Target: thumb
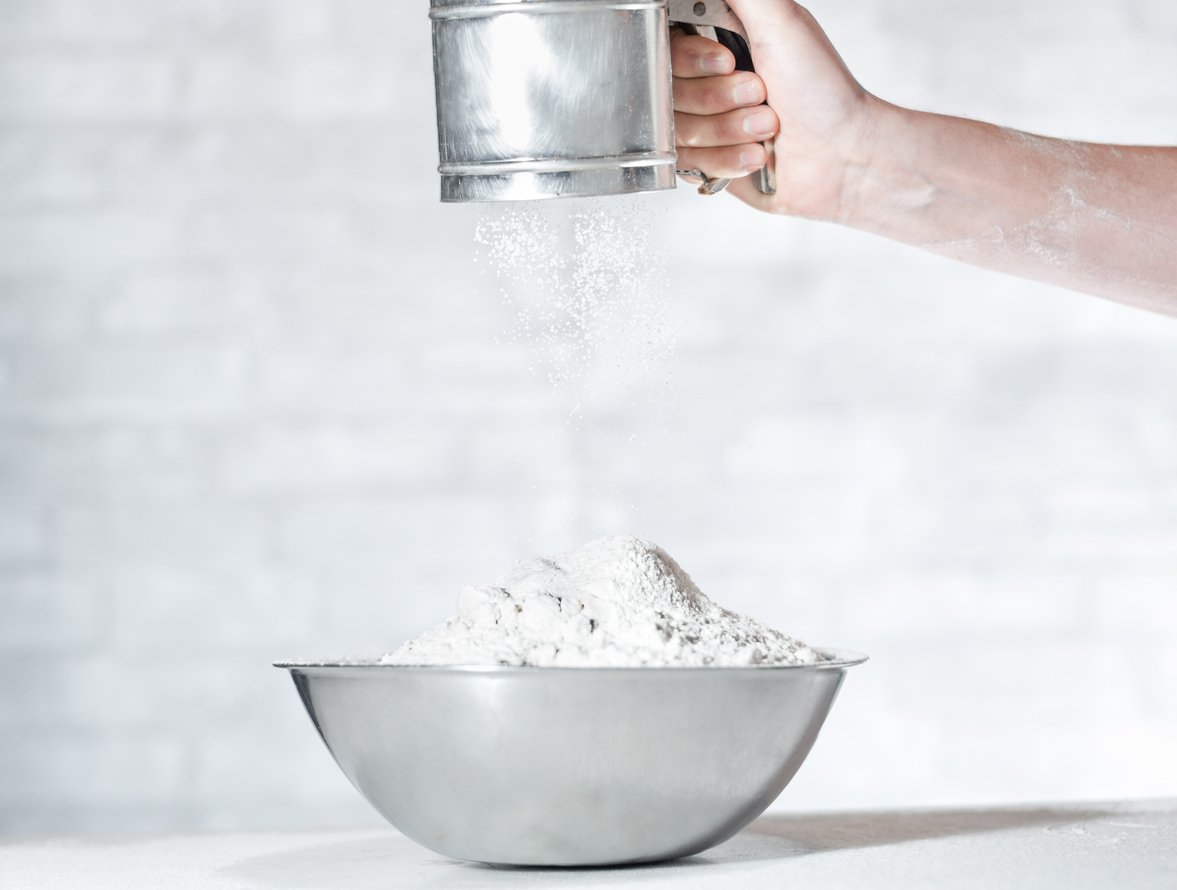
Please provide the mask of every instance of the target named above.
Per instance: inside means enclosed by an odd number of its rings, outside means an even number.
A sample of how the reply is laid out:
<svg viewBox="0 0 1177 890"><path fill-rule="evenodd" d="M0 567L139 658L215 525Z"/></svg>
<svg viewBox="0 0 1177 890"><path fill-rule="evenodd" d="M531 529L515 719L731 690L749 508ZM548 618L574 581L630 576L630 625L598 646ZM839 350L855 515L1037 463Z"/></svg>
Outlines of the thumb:
<svg viewBox="0 0 1177 890"><path fill-rule="evenodd" d="M750 47L779 44L787 40L790 30L796 27L805 10L793 0L727 0L728 5L744 27Z"/></svg>

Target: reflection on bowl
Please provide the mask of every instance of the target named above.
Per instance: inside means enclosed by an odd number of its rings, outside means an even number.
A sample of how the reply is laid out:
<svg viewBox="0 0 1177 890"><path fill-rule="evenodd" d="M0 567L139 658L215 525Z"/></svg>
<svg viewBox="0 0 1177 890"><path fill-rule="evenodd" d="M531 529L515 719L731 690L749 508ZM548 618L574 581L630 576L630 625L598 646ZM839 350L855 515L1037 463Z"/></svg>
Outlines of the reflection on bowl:
<svg viewBox="0 0 1177 890"><path fill-rule="evenodd" d="M867 658L857 653L828 649L836 660L817 665L725 668L617 668L411 667L361 663L284 663L326 745L353 785L399 830L434 851L453 858L508 865L584 866L658 861L697 853L726 840L764 811L797 771L817 737L848 667Z"/></svg>

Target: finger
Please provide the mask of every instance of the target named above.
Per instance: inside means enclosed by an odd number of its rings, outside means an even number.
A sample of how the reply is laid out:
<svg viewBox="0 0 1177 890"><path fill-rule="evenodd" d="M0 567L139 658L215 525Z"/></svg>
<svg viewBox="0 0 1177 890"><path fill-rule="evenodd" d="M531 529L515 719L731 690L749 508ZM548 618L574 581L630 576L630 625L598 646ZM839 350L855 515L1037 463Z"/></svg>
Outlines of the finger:
<svg viewBox="0 0 1177 890"><path fill-rule="evenodd" d="M674 109L697 115L708 115L721 113L742 107L758 105L765 101L766 93L764 83L757 74L741 72L733 75L683 79L675 78L673 86Z"/></svg>
<svg viewBox="0 0 1177 890"><path fill-rule="evenodd" d="M713 115L698 115L682 112L675 112L676 144L683 147L700 148L734 145L769 139L776 135L780 125L776 115L768 106L757 106L752 108L740 109Z"/></svg>
<svg viewBox="0 0 1177 890"><path fill-rule="evenodd" d="M729 74L735 70L735 60L733 54L715 41L696 35L687 34L679 30L674 30L671 35L671 62L673 74L677 77L690 78Z"/></svg>
<svg viewBox="0 0 1177 890"><path fill-rule="evenodd" d="M744 145L709 148L681 148L677 154L676 168L682 170L697 169L710 178L734 179L745 176L758 170L767 163L767 151L758 143L749 143Z"/></svg>
<svg viewBox="0 0 1177 890"><path fill-rule="evenodd" d="M789 211L781 207L775 196L766 195L760 192L753 178L746 177L741 179L736 179L727 187L727 191L742 201L756 209L766 212L788 213Z"/></svg>

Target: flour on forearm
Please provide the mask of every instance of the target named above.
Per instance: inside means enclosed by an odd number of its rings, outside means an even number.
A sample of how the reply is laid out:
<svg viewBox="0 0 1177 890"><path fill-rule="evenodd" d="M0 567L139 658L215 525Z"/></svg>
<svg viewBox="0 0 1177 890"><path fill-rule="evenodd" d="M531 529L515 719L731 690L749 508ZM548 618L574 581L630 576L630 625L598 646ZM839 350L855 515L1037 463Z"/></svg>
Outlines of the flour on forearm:
<svg viewBox="0 0 1177 890"><path fill-rule="evenodd" d="M719 607L706 597L671 557L659 547L631 536L616 536L596 540L576 550L555 557L526 560L515 565L493 585L469 586L461 593L457 615L384 657L381 663L405 665L461 664L576 667L797 665L829 661L831 656L752 620Z"/></svg>

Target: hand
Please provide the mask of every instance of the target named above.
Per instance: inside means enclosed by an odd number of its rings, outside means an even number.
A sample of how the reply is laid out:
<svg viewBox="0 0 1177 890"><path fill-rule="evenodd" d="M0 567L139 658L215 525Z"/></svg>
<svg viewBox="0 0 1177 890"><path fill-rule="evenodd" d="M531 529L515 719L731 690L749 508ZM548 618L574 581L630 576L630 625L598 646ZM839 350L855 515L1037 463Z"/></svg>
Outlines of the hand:
<svg viewBox="0 0 1177 890"><path fill-rule="evenodd" d="M854 188L855 175L864 163L873 109L881 104L855 81L820 27L806 9L791 0L729 0L745 27L756 72L736 72L731 52L709 39L677 32L672 35L671 49L679 168L698 168L709 176L736 179L728 189L746 203L761 210L827 220L842 220L847 191ZM760 142L774 137L777 195L761 195L747 175L765 164L768 156Z"/></svg>
<svg viewBox="0 0 1177 890"><path fill-rule="evenodd" d="M680 33L672 37L671 54L680 167L695 167L712 177L733 178L728 190L746 203L761 210L841 223L976 265L1080 290L1177 316L1177 193L1165 184L1177 182L1177 147L1104 145L1048 139L979 121L903 109L872 96L856 82L811 14L792 0L727 0L747 31L755 74L734 71L734 59L719 44ZM747 174L766 159L758 142L774 132L776 195L761 195ZM767 109L763 129L754 125Z"/></svg>
<svg viewBox="0 0 1177 890"><path fill-rule="evenodd" d="M697 169L711 178L738 179L761 169L768 160L768 152L760 142L776 137L779 127L776 113L765 104L766 90L763 80L753 72L735 72L735 60L731 52L713 40L675 30L671 39L676 138L679 169Z"/></svg>

